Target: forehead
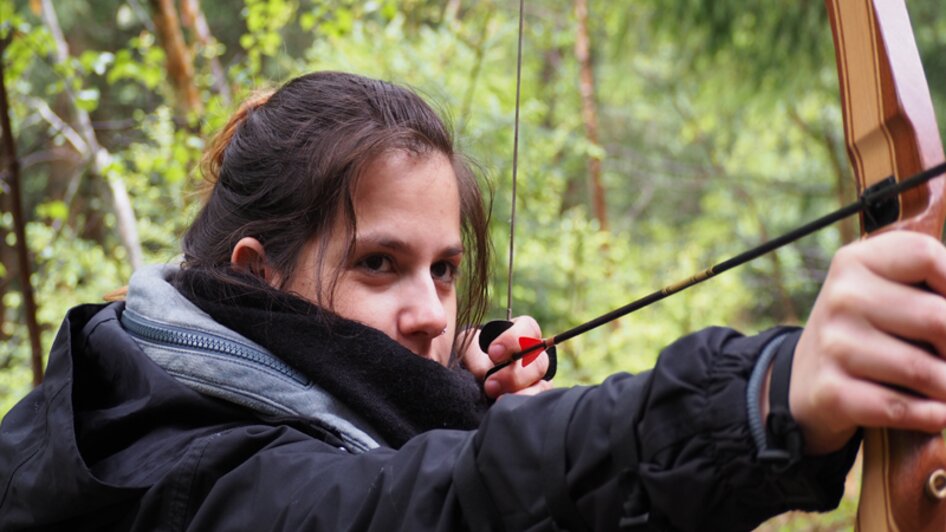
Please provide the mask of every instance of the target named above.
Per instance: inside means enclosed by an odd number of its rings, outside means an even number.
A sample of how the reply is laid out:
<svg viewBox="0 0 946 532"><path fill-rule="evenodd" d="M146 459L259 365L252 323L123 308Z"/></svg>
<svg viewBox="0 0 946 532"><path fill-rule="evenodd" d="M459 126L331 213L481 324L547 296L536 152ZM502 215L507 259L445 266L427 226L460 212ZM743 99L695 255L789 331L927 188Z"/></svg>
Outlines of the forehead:
<svg viewBox="0 0 946 532"><path fill-rule="evenodd" d="M365 223L394 223L401 220L429 223L431 231L438 226L460 229L460 202L457 178L450 160L440 152L418 155L399 151L382 155L369 164L356 184L353 199L356 221L359 231Z"/></svg>

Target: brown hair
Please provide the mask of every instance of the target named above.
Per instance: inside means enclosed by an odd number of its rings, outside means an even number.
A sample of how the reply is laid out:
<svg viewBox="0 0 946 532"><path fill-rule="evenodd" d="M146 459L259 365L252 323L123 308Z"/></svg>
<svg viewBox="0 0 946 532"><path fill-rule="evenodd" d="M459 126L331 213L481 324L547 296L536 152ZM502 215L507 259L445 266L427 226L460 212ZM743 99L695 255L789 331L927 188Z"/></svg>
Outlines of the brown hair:
<svg viewBox="0 0 946 532"><path fill-rule="evenodd" d="M274 93L257 95L244 103L210 145L202 162L202 172L212 187L199 214L183 238L184 268L201 270L228 284L244 284L246 277L235 273L230 264L231 251L242 237L255 237L266 249L267 266L277 271L284 287L289 280L305 243L328 232L340 215L348 228L349 247L354 239L355 223L353 196L356 180L375 158L391 151L405 151L414 155L444 154L451 162L457 178L460 196L462 233L466 255L460 280L457 326L479 323L485 314L490 247L487 233L488 215L478 183L467 159L455 151L452 135L438 115L414 92L390 83L341 72L316 72L290 80ZM317 279L319 293L332 294L338 276L330 280ZM324 261L328 238L320 240L318 261Z"/></svg>

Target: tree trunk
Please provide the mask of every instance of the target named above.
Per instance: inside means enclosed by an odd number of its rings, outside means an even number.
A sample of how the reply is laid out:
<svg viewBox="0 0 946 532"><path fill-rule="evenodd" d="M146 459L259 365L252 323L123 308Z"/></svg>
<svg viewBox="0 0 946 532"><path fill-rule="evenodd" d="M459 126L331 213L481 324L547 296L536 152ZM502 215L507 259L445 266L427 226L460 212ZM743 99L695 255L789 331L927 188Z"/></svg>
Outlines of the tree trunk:
<svg viewBox="0 0 946 532"><path fill-rule="evenodd" d="M587 0L575 0L575 10L577 21L577 36L575 46L575 52L580 66L579 86L582 105L582 117L588 141L592 146L599 146L598 123L598 114L595 96L595 85L591 52L591 46L588 25L588 5ZM602 161L600 156L596 154L591 154L587 163L594 213L601 229L605 231L609 228L604 188L602 182Z"/></svg>
<svg viewBox="0 0 946 532"><path fill-rule="evenodd" d="M20 165L17 156L9 110L9 100L5 85L4 53L13 35L0 42L0 134L3 140L3 154L8 162L8 180L16 243L17 260L24 306L24 313L28 331L31 350L31 363L34 386L38 386L43 380L43 361L39 327L37 319L37 308L30 278L32 271L26 239L25 227L26 223L22 205L22 196L20 184Z"/></svg>
<svg viewBox="0 0 946 532"><path fill-rule="evenodd" d="M204 47L210 47L216 45L216 40L211 32L198 0L182 0L181 17L183 24L193 32L197 44ZM217 56L209 56L209 61L214 81L213 85L214 89L221 97L224 103L229 106L232 100L232 95L226 74Z"/></svg>
<svg viewBox="0 0 946 532"><path fill-rule="evenodd" d="M195 80L192 56L186 45L178 15L173 0L150 0L154 15L154 23L167 57L167 72L175 90L179 110L186 116L194 112L199 113L202 108Z"/></svg>

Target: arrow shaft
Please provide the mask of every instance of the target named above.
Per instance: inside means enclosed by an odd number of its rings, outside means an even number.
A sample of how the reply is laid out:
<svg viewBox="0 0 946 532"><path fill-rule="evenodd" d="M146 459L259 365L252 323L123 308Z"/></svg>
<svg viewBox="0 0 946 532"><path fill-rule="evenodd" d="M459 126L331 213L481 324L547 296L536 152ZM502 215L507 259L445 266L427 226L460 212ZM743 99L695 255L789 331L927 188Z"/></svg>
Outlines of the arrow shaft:
<svg viewBox="0 0 946 532"><path fill-rule="evenodd" d="M710 267L692 276L655 291L629 303L545 340L541 343L515 353L503 364L507 365L533 352L556 345L655 303L671 295L701 283L719 274L736 267L802 238L854 214L866 211L877 204L918 186L946 172L946 163L942 163L927 170L895 184L875 191L866 191L859 199L832 212Z"/></svg>

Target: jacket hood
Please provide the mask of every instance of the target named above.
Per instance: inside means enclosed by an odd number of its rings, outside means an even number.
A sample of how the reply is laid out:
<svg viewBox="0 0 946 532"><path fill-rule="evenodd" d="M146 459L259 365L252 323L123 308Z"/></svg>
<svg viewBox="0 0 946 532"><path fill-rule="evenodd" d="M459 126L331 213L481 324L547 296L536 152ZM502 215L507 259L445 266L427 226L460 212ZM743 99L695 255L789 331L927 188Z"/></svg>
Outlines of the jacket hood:
<svg viewBox="0 0 946 532"><path fill-rule="evenodd" d="M119 322L123 303L78 306L68 313L52 347L44 382L13 408L0 423L0 471L13 472L0 483L0 518L6 530L38 525L45 529L73 528L78 521L91 530L106 522L114 524L108 508L135 503L147 486L159 478L165 468L195 437L248 420L248 411L200 394L185 386L152 362L123 330Z"/></svg>
<svg viewBox="0 0 946 532"><path fill-rule="evenodd" d="M125 311L122 315L122 323L148 357L187 386L204 394L247 407L264 415L299 416L315 419L339 435L351 452L361 452L376 447L383 441L371 427L347 406L262 346L220 324L185 297L170 282L180 271L177 266L155 265L139 269L131 278ZM180 341L169 341L174 334Z"/></svg>

